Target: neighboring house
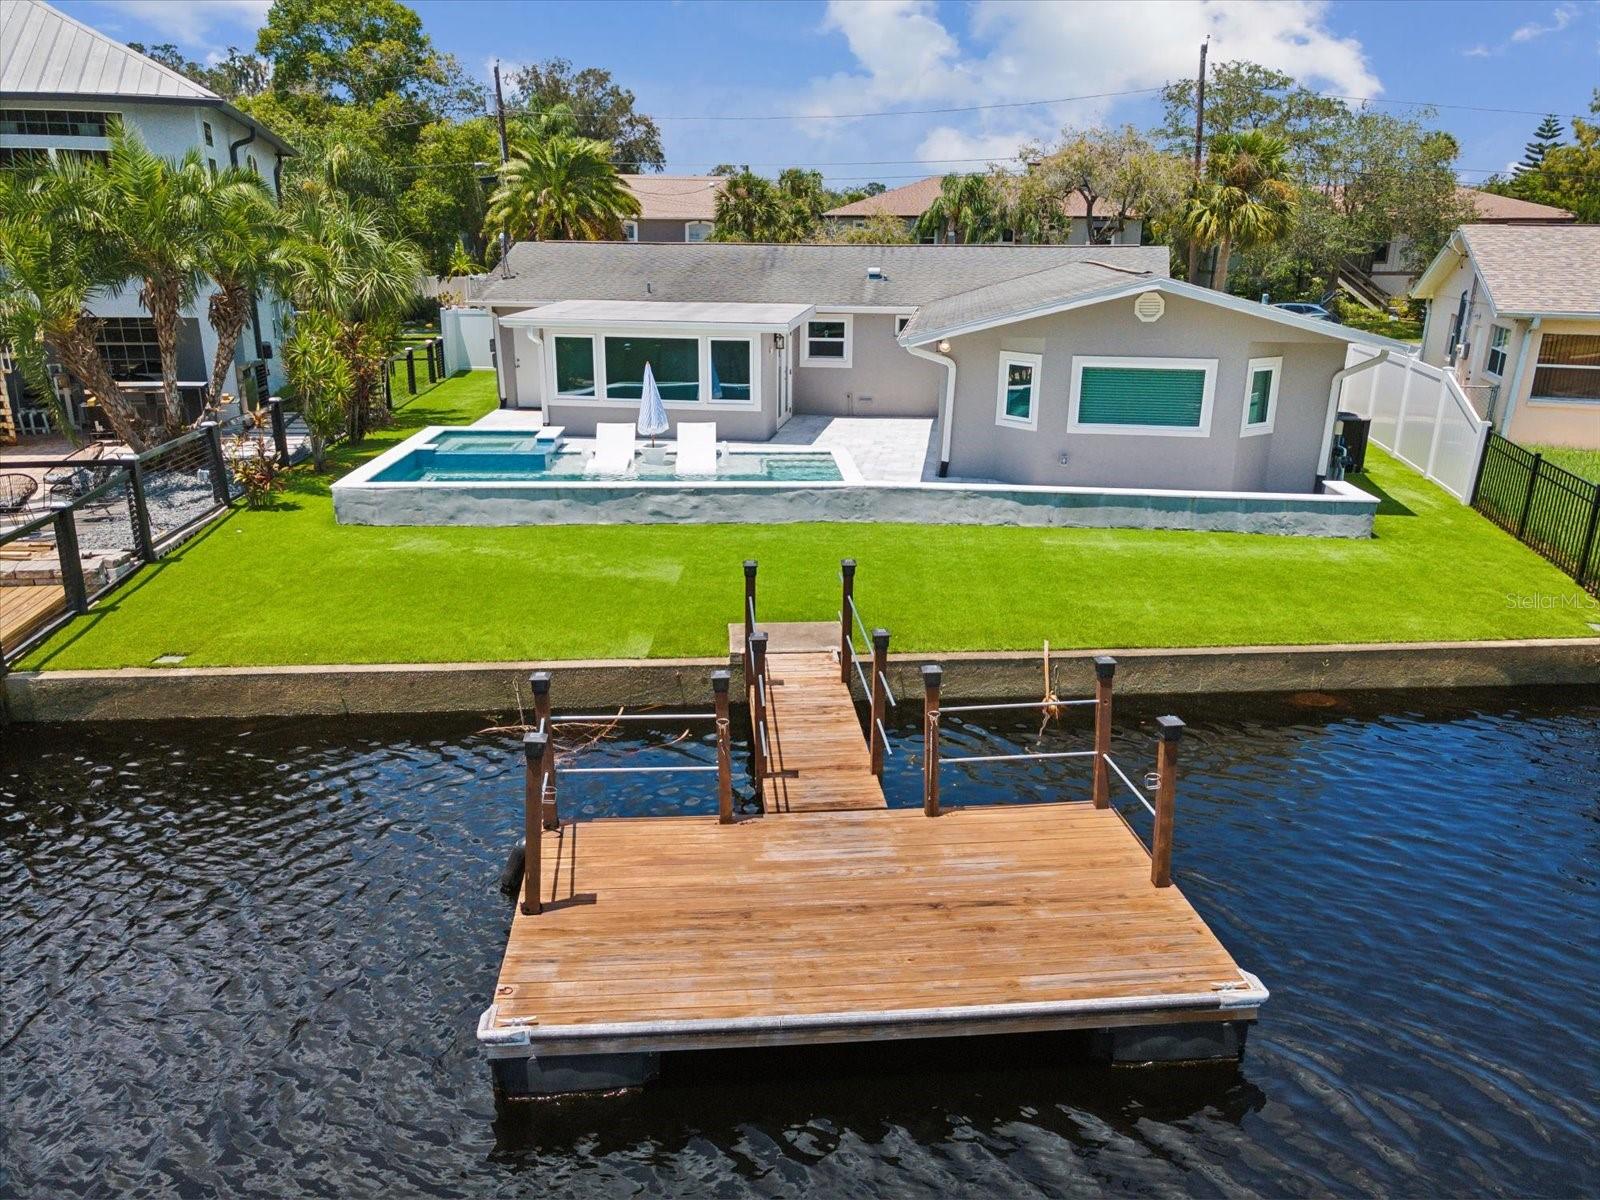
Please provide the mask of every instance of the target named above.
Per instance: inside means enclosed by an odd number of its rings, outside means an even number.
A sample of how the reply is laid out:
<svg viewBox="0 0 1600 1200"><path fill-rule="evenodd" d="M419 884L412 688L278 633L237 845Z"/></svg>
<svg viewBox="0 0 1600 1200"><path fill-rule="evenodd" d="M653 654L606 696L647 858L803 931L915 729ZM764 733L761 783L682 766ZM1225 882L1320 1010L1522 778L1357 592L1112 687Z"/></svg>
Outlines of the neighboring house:
<svg viewBox="0 0 1600 1200"><path fill-rule="evenodd" d="M824 217L839 224L861 226L871 217L882 213L905 221L909 231L915 234L917 223L940 193L943 176L934 176L829 210ZM1088 215L1085 203L1080 195L1073 193L1066 202L1066 211L1072 222L1067 244L1082 245L1090 243ZM1130 219L1120 233L1113 235L1111 244L1139 246L1142 236L1142 220ZM1114 217L1102 212L1095 217L1095 229L1102 230L1114 222ZM943 233L931 236L921 235L918 239L925 243L938 243L946 240Z"/></svg>
<svg viewBox="0 0 1600 1200"><path fill-rule="evenodd" d="M175 159L195 148L214 171L230 164L255 170L276 195L284 158L293 151L280 139L209 90L37 0L0 0L0 170L67 155L105 156L110 131L118 122L135 131L155 153ZM119 381L160 381L160 367L152 320L138 300L138 286L130 284L118 293L96 299L90 310L104 321L99 338ZM240 338L233 393L253 399L281 386L282 364L274 352L287 312L272 295L257 300L254 323ZM178 344L180 377L193 408L200 404L199 388L209 378L216 338L205 315L211 289L209 285L183 315ZM19 372L7 371L4 382L15 397L22 389Z"/></svg>
<svg viewBox="0 0 1600 1200"><path fill-rule="evenodd" d="M1385 307L1392 299L1410 294L1419 277L1410 263L1412 240L1402 237L1378 247L1370 254L1349 264L1339 279L1340 289L1357 300L1375 307ZM1551 206L1464 187L1457 190L1460 198L1470 203L1476 214L1476 223L1530 225L1570 224L1577 220L1573 213Z"/></svg>
<svg viewBox="0 0 1600 1200"><path fill-rule="evenodd" d="M1453 365L1465 391L1482 414L1493 421L1504 435L1516 441L1600 448L1600 225L1502 225L1474 224L1460 227L1418 280L1413 293L1428 303L1421 356L1430 365Z"/></svg>
<svg viewBox="0 0 1600 1200"><path fill-rule="evenodd" d="M637 220L624 221L624 239L630 242L702 242L710 239L714 226L716 201L726 181L721 176L685 176L642 174L622 174L618 177L639 202L641 212Z"/></svg>
<svg viewBox="0 0 1600 1200"><path fill-rule="evenodd" d="M473 299L496 314L501 392L514 407L541 407L546 422L586 436L598 422L635 420L645 363L650 363L672 421L715 419L720 437L748 441L769 439L793 414L937 418L940 475L1026 484L1313 492L1329 458L1338 382L1349 342L1399 349L1398 343L1169 279L1166 247L673 244L631 248L612 243L544 242L515 245L509 278L491 278Z"/></svg>

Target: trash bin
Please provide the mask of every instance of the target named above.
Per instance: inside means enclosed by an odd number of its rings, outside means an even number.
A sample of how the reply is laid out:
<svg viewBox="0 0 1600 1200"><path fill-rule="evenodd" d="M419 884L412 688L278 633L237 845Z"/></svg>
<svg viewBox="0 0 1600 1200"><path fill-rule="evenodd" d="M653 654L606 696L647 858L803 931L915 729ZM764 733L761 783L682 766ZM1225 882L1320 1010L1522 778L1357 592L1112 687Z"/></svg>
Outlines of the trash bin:
<svg viewBox="0 0 1600 1200"><path fill-rule="evenodd" d="M1342 436L1347 454L1347 472L1362 472L1364 468L1364 461L1370 433L1371 420L1349 411L1340 411L1337 415L1339 426L1336 430L1336 435Z"/></svg>

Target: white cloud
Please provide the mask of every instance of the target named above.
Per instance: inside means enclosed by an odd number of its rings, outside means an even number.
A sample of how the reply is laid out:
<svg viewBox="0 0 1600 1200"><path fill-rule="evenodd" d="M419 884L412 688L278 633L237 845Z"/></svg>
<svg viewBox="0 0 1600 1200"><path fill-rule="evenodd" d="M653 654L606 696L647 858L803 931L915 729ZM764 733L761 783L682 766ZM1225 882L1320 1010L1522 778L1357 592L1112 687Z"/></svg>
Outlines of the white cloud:
<svg viewBox="0 0 1600 1200"><path fill-rule="evenodd" d="M1569 4L1562 4L1552 10L1550 23L1542 25L1535 21L1527 23L1515 29L1511 35L1512 42L1524 42L1531 41L1551 33L1558 33L1566 29L1578 15L1577 6Z"/></svg>
<svg viewBox="0 0 1600 1200"><path fill-rule="evenodd" d="M814 81L796 107L807 114L1004 104L1067 95L1091 98L1050 106L998 107L940 118L937 127L920 135L919 157L1013 156L1020 141L1052 137L1061 126L1109 120L1119 98L1110 94L1150 89L1195 74L1199 43L1211 36L1210 61L1248 60L1281 70L1310 85L1350 95L1374 95L1383 91L1358 40L1331 31L1324 0L1158 0L1137 4L1092 4L1061 0L980 0L970 11L968 45L957 39L928 0L830 0L823 30L843 34L858 68ZM838 142L861 134L855 121L829 120L801 124L814 138ZM913 137L914 118L904 118L905 134L882 129L896 119L874 121L873 130L887 139Z"/></svg>
<svg viewBox="0 0 1600 1200"><path fill-rule="evenodd" d="M265 21L272 0L101 0L106 8L114 9L142 27L131 33L124 22L124 39L146 42L172 41L191 53L217 53L223 42L253 49L255 33Z"/></svg>
<svg viewBox="0 0 1600 1200"><path fill-rule="evenodd" d="M1464 57L1475 58L1490 58L1493 52L1486 46L1480 44L1466 49L1461 52Z"/></svg>

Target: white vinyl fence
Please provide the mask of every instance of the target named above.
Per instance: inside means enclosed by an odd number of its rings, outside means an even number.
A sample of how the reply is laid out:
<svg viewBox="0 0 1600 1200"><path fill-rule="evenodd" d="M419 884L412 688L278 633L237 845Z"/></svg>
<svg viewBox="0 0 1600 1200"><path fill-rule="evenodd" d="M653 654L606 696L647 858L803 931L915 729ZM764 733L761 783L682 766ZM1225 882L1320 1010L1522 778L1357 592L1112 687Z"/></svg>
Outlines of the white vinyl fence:
<svg viewBox="0 0 1600 1200"><path fill-rule="evenodd" d="M447 376L462 370L492 369L494 365L491 348L494 333L492 316L487 310L456 307L442 307L440 312L444 359L444 369Z"/></svg>
<svg viewBox="0 0 1600 1200"><path fill-rule="evenodd" d="M1490 424L1478 416L1451 372L1424 364L1417 358L1395 354L1388 362L1344 380L1339 408L1371 419L1371 440L1464 502L1469 503ZM1347 354L1347 367L1376 356L1380 352L1351 344Z"/></svg>

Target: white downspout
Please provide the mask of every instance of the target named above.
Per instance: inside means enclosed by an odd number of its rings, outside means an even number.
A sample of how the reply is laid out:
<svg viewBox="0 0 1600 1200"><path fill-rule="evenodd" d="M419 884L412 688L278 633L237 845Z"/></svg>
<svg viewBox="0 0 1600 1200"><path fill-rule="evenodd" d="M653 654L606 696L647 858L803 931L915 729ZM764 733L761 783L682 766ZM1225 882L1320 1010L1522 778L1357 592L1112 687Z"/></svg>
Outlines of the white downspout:
<svg viewBox="0 0 1600 1200"><path fill-rule="evenodd" d="M941 408L941 445L938 475L941 479L947 475L951 456L953 408L956 380L956 362L947 356L910 344L906 349L914 356L940 364L946 368L945 388Z"/></svg>
<svg viewBox="0 0 1600 1200"><path fill-rule="evenodd" d="M1503 410L1504 416L1499 429L1504 437L1511 437L1512 420L1521 389L1528 356L1532 344L1533 334L1542 327L1542 317L1534 317L1524 330L1519 349L1517 363Z"/></svg>
<svg viewBox="0 0 1600 1200"><path fill-rule="evenodd" d="M1356 375L1374 369L1389 361L1394 351L1385 348L1376 356L1354 365L1342 369L1333 375L1330 387L1330 395L1319 459L1319 468L1316 477L1317 489L1320 493L1325 480L1331 454L1333 436L1343 382Z"/></svg>

